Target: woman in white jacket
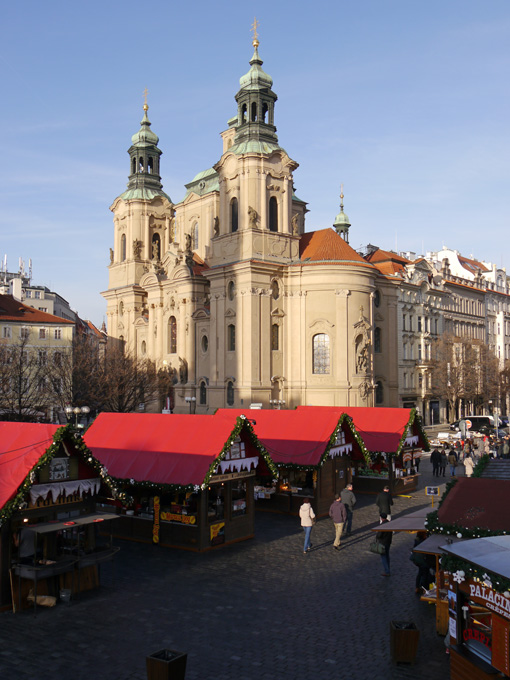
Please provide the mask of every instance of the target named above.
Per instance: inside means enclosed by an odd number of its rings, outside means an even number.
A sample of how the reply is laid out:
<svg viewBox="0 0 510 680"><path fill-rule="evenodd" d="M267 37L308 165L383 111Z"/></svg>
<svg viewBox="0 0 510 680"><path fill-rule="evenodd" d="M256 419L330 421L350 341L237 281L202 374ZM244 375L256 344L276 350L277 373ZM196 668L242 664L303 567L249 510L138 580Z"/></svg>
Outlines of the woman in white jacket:
<svg viewBox="0 0 510 680"><path fill-rule="evenodd" d="M311 506L311 499L306 498L303 502L300 508L299 513L301 521L301 525L305 533L304 548L303 552L305 554L310 551L312 545L310 541L311 531L315 518L315 514Z"/></svg>
<svg viewBox="0 0 510 680"><path fill-rule="evenodd" d="M466 457L463 462L464 464L466 477L471 477L474 467L474 462L472 458L470 452Z"/></svg>

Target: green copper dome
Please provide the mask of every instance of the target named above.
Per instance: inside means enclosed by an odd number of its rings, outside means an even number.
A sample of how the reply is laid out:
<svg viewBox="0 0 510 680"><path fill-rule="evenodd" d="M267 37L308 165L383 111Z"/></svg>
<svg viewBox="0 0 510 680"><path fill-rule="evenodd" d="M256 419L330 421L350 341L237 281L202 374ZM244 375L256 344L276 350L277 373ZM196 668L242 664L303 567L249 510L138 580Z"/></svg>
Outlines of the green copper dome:
<svg viewBox="0 0 510 680"><path fill-rule="evenodd" d="M258 54L258 45L255 45L254 53L252 59L250 60L251 68L249 72L240 78L240 85L241 89L255 90L267 88L267 89L271 89L273 82L272 78L266 73L265 73L261 67L263 63Z"/></svg>
<svg viewBox="0 0 510 680"><path fill-rule="evenodd" d="M132 136L132 144L137 147L152 146L157 146L159 139L157 135L150 129L151 124L147 115L148 106L144 111L144 116L141 122L141 127L139 131Z"/></svg>
<svg viewBox="0 0 510 680"><path fill-rule="evenodd" d="M344 226L343 227L347 226L347 227L351 226L348 216L342 210L336 217L333 225L335 228Z"/></svg>

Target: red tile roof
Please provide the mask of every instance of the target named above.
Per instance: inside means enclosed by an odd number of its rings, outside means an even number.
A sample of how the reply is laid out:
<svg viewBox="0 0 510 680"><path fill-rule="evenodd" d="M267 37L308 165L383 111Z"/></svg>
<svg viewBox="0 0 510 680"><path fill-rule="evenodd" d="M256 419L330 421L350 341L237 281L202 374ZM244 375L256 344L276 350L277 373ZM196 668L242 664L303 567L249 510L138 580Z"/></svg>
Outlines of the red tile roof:
<svg viewBox="0 0 510 680"><path fill-rule="evenodd" d="M390 251L385 251L379 248L378 249L369 254L365 259L369 262L374 264L384 262L390 262L401 265L401 269L405 264L408 264L412 261L394 252Z"/></svg>
<svg viewBox="0 0 510 680"><path fill-rule="evenodd" d="M330 228L302 234L300 241L300 256L301 262L323 262L328 261L366 265L366 261L338 234L333 229Z"/></svg>
<svg viewBox="0 0 510 680"><path fill-rule="evenodd" d="M486 272L491 271L481 263L475 260L471 259L458 255L458 258L461 265L470 272L474 274L481 272Z"/></svg>
<svg viewBox="0 0 510 680"><path fill-rule="evenodd" d="M22 323L49 324L56 324L60 325L67 324L74 324L74 322L36 309L23 304L12 296L8 295L0 295L0 321L9 321Z"/></svg>

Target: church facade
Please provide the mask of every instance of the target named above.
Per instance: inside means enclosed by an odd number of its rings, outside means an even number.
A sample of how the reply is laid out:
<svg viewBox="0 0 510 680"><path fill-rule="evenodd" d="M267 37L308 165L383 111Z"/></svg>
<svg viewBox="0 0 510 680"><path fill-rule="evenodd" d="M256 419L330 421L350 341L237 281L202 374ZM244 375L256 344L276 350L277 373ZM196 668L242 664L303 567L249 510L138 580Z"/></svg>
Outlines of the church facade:
<svg viewBox="0 0 510 680"><path fill-rule="evenodd" d="M235 97L237 111L222 134L223 148L219 161L186 184L186 197L175 205L161 184L159 139L151 129L146 104L140 130L132 138L128 188L110 206L114 216L114 241L110 253L108 290L103 293L107 303L108 335L121 341L127 351L150 359L175 374L174 411L208 413L219 407L247 407L253 404L291 408L301 404L373 406L378 378L374 371L374 301L379 271L348 244L349 222L342 207L331 228L305 232L306 203L295 195L292 176L298 165L279 144L275 124L276 97L271 77L263 71L256 38L249 71L240 80L240 87ZM380 393L379 404L392 406Z"/></svg>

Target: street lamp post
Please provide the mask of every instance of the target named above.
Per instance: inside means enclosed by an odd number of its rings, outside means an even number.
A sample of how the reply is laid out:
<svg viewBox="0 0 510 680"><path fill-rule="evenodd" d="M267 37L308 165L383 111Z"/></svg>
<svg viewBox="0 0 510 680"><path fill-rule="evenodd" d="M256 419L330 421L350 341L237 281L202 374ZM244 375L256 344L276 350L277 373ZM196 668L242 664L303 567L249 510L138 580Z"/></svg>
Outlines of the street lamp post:
<svg viewBox="0 0 510 680"><path fill-rule="evenodd" d="M65 408L66 417L70 423L72 418L74 414L75 421L74 424L76 428L81 428L84 426L78 422L79 417L90 413L90 408L87 406L77 407L79 406L73 407L70 405L67 405Z"/></svg>
<svg viewBox="0 0 510 680"><path fill-rule="evenodd" d="M272 408L275 409L280 409L284 407L286 402L284 401L286 400L274 399L270 399L269 402Z"/></svg>
<svg viewBox="0 0 510 680"><path fill-rule="evenodd" d="M190 404L189 405L189 411L190 415L195 413L196 403L196 397L194 396L189 396L191 397L186 396L185 399L186 403Z"/></svg>

